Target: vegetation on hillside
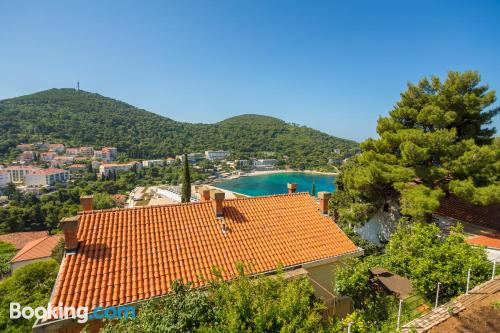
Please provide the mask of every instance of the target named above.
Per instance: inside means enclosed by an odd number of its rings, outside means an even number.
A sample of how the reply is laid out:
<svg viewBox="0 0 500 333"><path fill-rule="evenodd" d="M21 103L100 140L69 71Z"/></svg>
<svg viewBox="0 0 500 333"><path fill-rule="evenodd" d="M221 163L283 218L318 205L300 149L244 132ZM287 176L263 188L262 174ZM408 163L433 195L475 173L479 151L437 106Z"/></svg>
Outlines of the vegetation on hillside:
<svg viewBox="0 0 500 333"><path fill-rule="evenodd" d="M499 112L500 108L487 110L495 101L495 92L480 84L480 75L476 72L469 71L464 73L450 72L443 83L438 77L424 78L417 85L409 84L407 90L401 94L401 99L387 117L380 118L377 125L378 139L369 139L361 144L362 154L351 159L347 164L342 166L342 176L337 178L337 191L333 196L335 213L340 221L349 223L363 221L376 210L384 206L395 206L403 214L418 221L426 218L439 207L439 200L445 193L450 192L474 204L483 205L500 201L500 141L494 139L495 128L486 127Z"/></svg>
<svg viewBox="0 0 500 333"><path fill-rule="evenodd" d="M132 158L164 157L190 152L200 152L210 149L224 149L233 152L235 157L266 155L269 151L279 156L288 155L293 166L306 167L323 165L334 155L333 150L339 148L344 154L351 153L358 148L355 142L334 137L307 127L290 124L275 118L256 115L244 115L231 118L215 124L194 124L178 122L170 119L97 94L71 89L52 89L30 95L0 101L0 155L7 156L16 144L42 141L47 142L61 142L68 145L88 145L96 147L111 145L126 153Z"/></svg>

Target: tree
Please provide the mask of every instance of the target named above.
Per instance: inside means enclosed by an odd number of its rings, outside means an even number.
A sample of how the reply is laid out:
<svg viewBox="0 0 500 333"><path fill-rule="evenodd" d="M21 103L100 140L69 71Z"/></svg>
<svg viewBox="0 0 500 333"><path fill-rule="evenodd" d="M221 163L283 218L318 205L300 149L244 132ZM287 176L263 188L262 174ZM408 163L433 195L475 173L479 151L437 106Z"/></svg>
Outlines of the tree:
<svg viewBox="0 0 500 333"><path fill-rule="evenodd" d="M316 196L316 191L314 179L313 179L312 183L311 194L312 196Z"/></svg>
<svg viewBox="0 0 500 333"><path fill-rule="evenodd" d="M15 271L11 276L0 282L0 331L5 332L29 332L35 320L34 316L31 320L23 319L10 319L9 314L9 304L12 302L17 302L24 306L29 306L35 309L37 306L46 306L49 300L50 294L55 282L58 272L58 263L52 259L44 261L38 261L20 268Z"/></svg>
<svg viewBox="0 0 500 333"><path fill-rule="evenodd" d="M483 282L491 275L492 265L487 259L484 249L473 247L466 243L461 225L452 228L449 237L443 237L439 228L435 224L415 223L411 224L401 224L391 238L385 249L384 264L387 268L400 275L410 278L414 286L424 295L435 292L437 283L441 283L441 295L445 297L451 297L464 292L466 287L467 271L471 268L471 287Z"/></svg>
<svg viewBox="0 0 500 333"><path fill-rule="evenodd" d="M488 87L480 84L480 75L476 72L468 71L463 73L449 72L445 82L434 76L429 79L425 78L416 85L409 84L407 90L401 94L401 99L387 117L379 118L377 127L378 139L369 139L362 143L362 154L351 159L348 164L341 168L342 176L337 181L337 188L346 192L344 206L337 208L337 213L347 215L345 219L359 221L385 205L397 206L403 214L409 216L418 221L426 218L439 207L440 198L448 191L475 204L487 204L500 201L500 145L492 141L495 128L485 128L500 109L485 110L495 102L495 91L488 91Z"/></svg>
<svg viewBox="0 0 500 333"><path fill-rule="evenodd" d="M175 333L194 332L200 325L213 321L213 305L210 301L206 292L195 289L190 289L188 285L184 285L177 281L172 284L172 292L162 298L150 300L139 307L138 317L128 320L120 320L115 323L106 323L101 331L102 333L123 332L168 332Z"/></svg>
<svg viewBox="0 0 500 333"><path fill-rule="evenodd" d="M14 256L17 252L15 246L10 243L0 241L0 278L2 278L10 272L10 261Z"/></svg>
<svg viewBox="0 0 500 333"><path fill-rule="evenodd" d="M190 202L191 194L191 183L189 167L189 163L187 154L185 152L184 156L183 177L182 188L182 192L181 201L185 203L186 202Z"/></svg>
<svg viewBox="0 0 500 333"><path fill-rule="evenodd" d="M97 193L93 194L93 208L97 210L115 208L116 204L113 198L107 193Z"/></svg>
<svg viewBox="0 0 500 333"><path fill-rule="evenodd" d="M57 244L53 249L51 253L51 258L53 259L60 264L61 264L62 260L64 256L64 252L65 242L64 238L61 238Z"/></svg>

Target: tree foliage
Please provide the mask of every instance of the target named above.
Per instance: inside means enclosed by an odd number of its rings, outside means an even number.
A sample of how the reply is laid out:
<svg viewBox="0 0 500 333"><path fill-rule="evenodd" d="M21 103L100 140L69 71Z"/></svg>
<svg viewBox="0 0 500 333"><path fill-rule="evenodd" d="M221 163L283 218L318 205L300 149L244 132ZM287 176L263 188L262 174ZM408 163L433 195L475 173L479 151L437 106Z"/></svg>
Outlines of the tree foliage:
<svg viewBox="0 0 500 333"><path fill-rule="evenodd" d="M367 139L361 146L363 152L342 168L343 176L337 180L337 186L343 193L336 194L334 200L344 204L337 208L337 212L345 221L360 221L377 209L388 204L398 206L403 214L420 221L438 208L440 199L446 192L450 192L472 203L483 205L500 201L500 144L493 141L494 128L485 128L500 109L485 110L495 102L495 91L489 91L487 85L481 85L478 72L469 71L462 73L450 72L443 83L438 77L424 78L417 85L409 84L407 90L401 94L401 99L387 117L379 118L377 127L378 139Z"/></svg>
<svg viewBox="0 0 500 333"><path fill-rule="evenodd" d="M189 286L182 286L176 281L173 285L173 292L160 299L147 302L139 308L138 317L132 320L122 320L115 323L107 323L102 332L170 332L174 333L195 332L314 332L321 331L323 323L321 313L323 306L314 299L313 289L307 279L285 280L281 274L276 277L261 277L252 279L245 275L242 268L239 277L230 282L214 280L206 291L198 289L188 289Z"/></svg>
<svg viewBox="0 0 500 333"><path fill-rule="evenodd" d="M189 162L187 154L184 154L183 168L182 187L181 200L183 203L188 202L190 202L191 198L191 180L190 175Z"/></svg>
<svg viewBox="0 0 500 333"><path fill-rule="evenodd" d="M16 250L15 246L10 243L0 241L0 280L4 276L10 272L10 261L14 256L16 254Z"/></svg>
<svg viewBox="0 0 500 333"><path fill-rule="evenodd" d="M272 117L256 115L244 115L231 118L215 124L192 124L179 122L100 95L72 89L52 89L30 95L0 101L0 156L14 156L13 146L20 143L45 141L54 142L62 142L68 145L88 145L98 147L105 145L113 145L132 158L155 158L176 155L185 152L201 152L207 150L222 149L231 151L235 157L256 156L272 152L279 156L287 155L292 165L301 168L312 166L325 165L335 149L340 149L345 154L350 154L359 147L355 142L334 137L307 127L288 123Z"/></svg>
<svg viewBox="0 0 500 333"><path fill-rule="evenodd" d="M35 320L34 316L31 320L23 319L10 319L9 314L10 303L15 302L19 303L23 306L29 306L35 309L37 306L46 306L49 300L50 294L56 279L58 271L58 264L53 260L45 260L32 263L18 269L11 276L0 282L0 331L5 332L17 332L22 333L31 331L31 328Z"/></svg>
<svg viewBox="0 0 500 333"><path fill-rule="evenodd" d="M451 297L464 292L466 287L467 271L471 268L471 287L484 281L491 276L492 265L487 259L484 249L473 247L466 243L461 225L452 227L450 234L444 238L439 228L433 224L413 223L415 224L401 224L391 238L385 249L384 262L385 266L396 273L411 279L414 286L424 295L435 292L437 283L441 283L442 296Z"/></svg>

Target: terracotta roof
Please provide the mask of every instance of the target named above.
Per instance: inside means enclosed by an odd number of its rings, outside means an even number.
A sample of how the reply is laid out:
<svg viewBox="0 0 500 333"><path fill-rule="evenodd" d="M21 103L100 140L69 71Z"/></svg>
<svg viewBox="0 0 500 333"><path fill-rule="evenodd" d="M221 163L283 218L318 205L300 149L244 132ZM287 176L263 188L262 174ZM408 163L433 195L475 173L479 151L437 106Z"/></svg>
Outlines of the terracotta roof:
<svg viewBox="0 0 500 333"><path fill-rule="evenodd" d="M473 245L479 245L488 247L492 248L496 248L500 249L500 233L496 233L496 234L483 235L471 237L466 240L467 243Z"/></svg>
<svg viewBox="0 0 500 333"><path fill-rule="evenodd" d="M436 214L453 218L462 221L467 222L481 226L491 228L500 231L500 203L483 206L479 206L473 205L462 200L455 196L447 196L441 200L440 208L436 212Z"/></svg>
<svg viewBox="0 0 500 333"><path fill-rule="evenodd" d="M225 279L234 278L237 274L235 265L239 262L252 265L253 273L272 272L281 264L285 267L294 267L305 263L357 252L357 248L332 220L320 214L315 200L306 193L237 199L224 201L224 220L228 229L227 233L222 233L221 222L215 216L212 202L207 202L87 212L81 212L78 230L79 247L75 254L65 256L51 300L52 304L80 306L85 305L92 309L99 305L104 307L137 301L169 293L172 282L178 279L185 283L192 282L195 288L206 284L205 278L212 278L212 268L218 267Z"/></svg>
<svg viewBox="0 0 500 333"><path fill-rule="evenodd" d="M42 169L34 171L30 174L35 175L44 175L57 174L66 172L66 171L62 169L52 168L48 168L46 169Z"/></svg>
<svg viewBox="0 0 500 333"><path fill-rule="evenodd" d="M11 263L29 260L39 259L49 257L51 256L52 251L59 241L59 240L63 238L63 235L54 235L50 236L46 236L42 238L34 240L28 243L12 258Z"/></svg>
<svg viewBox="0 0 500 333"><path fill-rule="evenodd" d="M42 238L48 235L48 231L32 231L28 232L18 232L0 235L0 241L7 242L13 244L16 248L16 250L19 250L25 246L30 241Z"/></svg>

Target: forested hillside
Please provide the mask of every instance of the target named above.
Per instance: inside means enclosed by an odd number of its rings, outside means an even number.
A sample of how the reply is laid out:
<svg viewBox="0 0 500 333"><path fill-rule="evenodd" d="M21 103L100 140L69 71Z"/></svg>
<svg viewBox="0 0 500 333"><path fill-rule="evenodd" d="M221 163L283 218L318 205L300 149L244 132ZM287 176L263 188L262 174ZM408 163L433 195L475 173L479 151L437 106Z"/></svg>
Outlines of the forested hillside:
<svg viewBox="0 0 500 333"><path fill-rule="evenodd" d="M17 144L37 141L60 142L70 145L91 145L97 147L111 144L134 158L159 157L209 149L227 149L242 156L264 152L275 152L279 155L289 155L293 164L315 165L325 163L327 159L333 156L333 149L340 148L343 153L357 149L357 143L334 137L307 127L290 124L275 118L256 115L244 115L231 118L215 124L194 124L178 122L170 119L97 94L71 89L52 89L30 95L0 101L0 154L5 155Z"/></svg>
<svg viewBox="0 0 500 333"><path fill-rule="evenodd" d="M96 94L72 89L52 89L34 94L0 101L0 154L4 155L17 144L37 141L54 142L62 142L68 145L91 145L96 147L108 145L112 145L134 158L159 157L209 149L228 149L240 156L251 155L261 152L274 152L290 156L292 164L301 162L306 165L321 164L331 157L334 149L339 147L344 153L358 149L355 142L334 137L307 127L290 124L275 118L256 115L244 115L231 118L215 124L193 124L180 122L140 109L119 101Z"/></svg>

